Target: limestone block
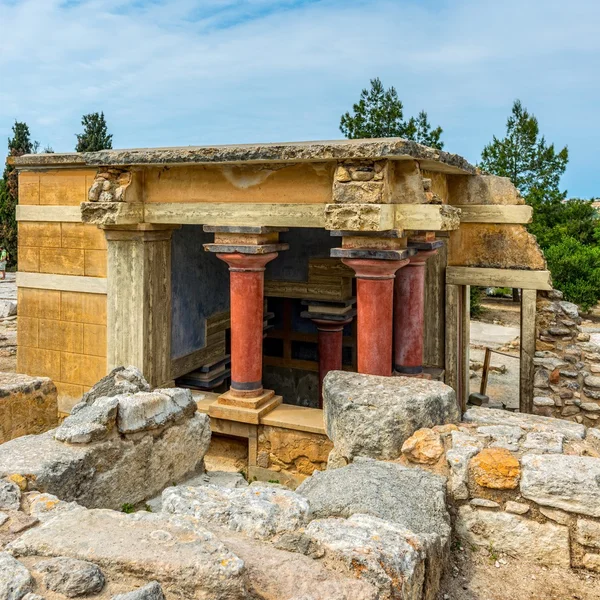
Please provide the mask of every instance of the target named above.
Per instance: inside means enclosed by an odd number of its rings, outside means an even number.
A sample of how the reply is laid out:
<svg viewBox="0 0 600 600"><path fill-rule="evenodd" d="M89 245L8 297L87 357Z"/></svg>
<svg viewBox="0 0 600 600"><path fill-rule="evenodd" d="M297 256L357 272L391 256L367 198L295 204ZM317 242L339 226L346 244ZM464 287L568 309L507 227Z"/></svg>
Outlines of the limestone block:
<svg viewBox="0 0 600 600"><path fill-rule="evenodd" d="M17 302L13 300L0 300L0 318L4 318L16 315L17 313Z"/></svg>
<svg viewBox="0 0 600 600"><path fill-rule="evenodd" d="M600 554L596 554L586 553L583 557L582 563L585 568L600 573Z"/></svg>
<svg viewBox="0 0 600 600"><path fill-rule="evenodd" d="M483 508L495 509L500 508L500 504L494 501L483 498L472 498L469 503L471 506Z"/></svg>
<svg viewBox="0 0 600 600"><path fill-rule="evenodd" d="M105 579L103 573L97 565L86 561L64 557L59 557L41 561L35 565L35 570L42 574L43 583L47 589L64 595L71 598L80 596L93 595L99 593L105 585Z"/></svg>
<svg viewBox="0 0 600 600"><path fill-rule="evenodd" d="M50 557L66 556L103 565L103 569L136 576L142 579L168 583L172 593L177 597L192 598L214 597L241 600L247 597L243 576L243 561L230 551L210 533L193 520L143 512L130 514L101 510L84 510L61 513L40 527L29 530L9 545L10 551L16 556L40 555Z"/></svg>
<svg viewBox="0 0 600 600"><path fill-rule="evenodd" d="M469 498L468 481L468 468L469 460L482 449L482 444L481 440L462 431L452 431L451 438L452 447L446 454L446 458L451 471L448 487L449 492L455 500L465 500Z"/></svg>
<svg viewBox="0 0 600 600"><path fill-rule="evenodd" d="M444 452L444 448L440 434L430 429L419 429L409 438L404 443L402 447L402 452L409 461L421 464L435 464L440 458Z"/></svg>
<svg viewBox="0 0 600 600"><path fill-rule="evenodd" d="M26 375L10 373L0 373L0 443L28 434L41 433L55 426L57 422L57 390L52 381L46 377L33 377ZM44 352L32 347L31 352L35 353Z"/></svg>
<svg viewBox="0 0 600 600"><path fill-rule="evenodd" d="M580 440L584 439L586 432L585 426L560 419L517 413L513 413L502 410L477 407L467 409L463 417L465 422L481 425L508 425L520 427L526 431L560 433L564 435L566 440Z"/></svg>
<svg viewBox="0 0 600 600"><path fill-rule="evenodd" d="M118 408L117 425L119 432L126 434L155 429L169 423L178 421L187 416L193 415L196 410L196 405L189 389L170 388L166 389L157 389L152 392L138 392L134 394L122 394L115 397L118 401Z"/></svg>
<svg viewBox="0 0 600 600"><path fill-rule="evenodd" d="M525 433L522 428L515 426L507 426L493 425L491 426L485 426L477 428L477 433L485 436L491 440L490 446L493 447L504 448L511 451L517 451L519 448L519 442Z"/></svg>
<svg viewBox="0 0 600 600"><path fill-rule="evenodd" d="M380 377L340 371L332 371L325 377L323 385L324 401L324 417L327 433L339 455L350 460L357 456L366 456L382 459L394 459L401 455L402 444L418 429L459 422L460 416L454 390L440 382L408 377Z"/></svg>
<svg viewBox="0 0 600 600"><path fill-rule="evenodd" d="M400 525L416 533L438 533L444 541L450 538L450 522L445 503L445 478L420 469L407 468L396 463L389 463L365 459L361 459L345 467L321 472L317 471L297 488L296 492L308 499L312 514L315 518L346 517L359 513L368 514Z"/></svg>
<svg viewBox="0 0 600 600"><path fill-rule="evenodd" d="M576 525L576 538L577 542L585 546L596 548L600 548L600 522L588 519L578 518Z"/></svg>
<svg viewBox="0 0 600 600"><path fill-rule="evenodd" d="M33 587L33 579L26 567L7 552L0 552L0 598L3 600L19 600L26 594L32 591Z"/></svg>
<svg viewBox="0 0 600 600"><path fill-rule="evenodd" d="M524 200L509 178L490 175L475 175L471 176L452 176L448 177L448 185L451 204L464 204L487 205L493 204L504 205L516 205L525 204Z"/></svg>
<svg viewBox="0 0 600 600"><path fill-rule="evenodd" d="M211 485L195 487L187 486L169 487L162 493L162 511L178 515L190 515L207 525L221 525L259 539L266 539L281 533L295 530L307 523L309 512L309 505L305 498L281 486L257 483L244 488L221 488Z"/></svg>
<svg viewBox="0 0 600 600"><path fill-rule="evenodd" d="M548 453L561 454L563 451L563 445L565 437L562 433L540 432L531 432L527 434L523 443L523 449L527 450L532 453Z"/></svg>
<svg viewBox="0 0 600 600"><path fill-rule="evenodd" d="M522 515L528 513L531 507L527 504L508 500L505 505L505 511L510 513Z"/></svg>
<svg viewBox="0 0 600 600"><path fill-rule="evenodd" d="M509 513L485 510L478 510L466 505L459 508L456 523L456 534L467 543L494 549L494 551L505 552L511 556L525 561L539 563L550 566L554 565L566 568L570 567L569 527L549 523L541 524L518 515Z"/></svg>
<svg viewBox="0 0 600 600"><path fill-rule="evenodd" d="M571 518L569 514L559 510L541 507L540 512L543 516L562 525L569 525L571 521Z"/></svg>
<svg viewBox="0 0 600 600"><path fill-rule="evenodd" d="M111 600L166 600L160 585L157 581L154 581L129 593L114 595Z"/></svg>
<svg viewBox="0 0 600 600"><path fill-rule="evenodd" d="M54 494L66 502L75 501L85 506L120 509L123 503L135 504L158 494L165 486L188 478L203 468L203 458L211 441L208 415L198 414L162 429L136 435L136 440L122 438L114 432L108 439L90 444L65 444L54 439L54 431L35 436L25 436L0 445L0 477L19 473L28 480L29 489Z"/></svg>
<svg viewBox="0 0 600 600"><path fill-rule="evenodd" d="M21 491L18 486L14 482L4 479L0 479L0 509L3 510L18 511L20 507L21 495Z"/></svg>
<svg viewBox="0 0 600 600"><path fill-rule="evenodd" d="M136 367L132 366L125 367L121 366L114 369L99 381L87 392L82 396L82 403L91 404L98 398L103 397L111 397L127 393L132 394L142 391L150 391L150 387L143 375Z"/></svg>
<svg viewBox="0 0 600 600"><path fill-rule="evenodd" d="M485 448L472 459L470 463L474 478L477 484L483 487L495 489L515 489L518 485L521 470L518 459L512 455L509 451L503 448Z"/></svg>
<svg viewBox="0 0 600 600"><path fill-rule="evenodd" d="M84 444L106 438L115 424L117 415L118 399L105 397L97 399L92 405L81 403L73 407L71 414L66 418L56 430L54 434L55 439L63 442L79 444Z"/></svg>
<svg viewBox="0 0 600 600"><path fill-rule="evenodd" d="M394 598L422 598L425 575L425 557L426 543L417 535L397 525L369 515L358 514L346 519L333 518L311 521L306 530L306 535L324 551L324 560L333 570L341 570L372 583L379 590L381 599L390 600Z"/></svg>
<svg viewBox="0 0 600 600"><path fill-rule="evenodd" d="M520 488L522 496L544 506L546 506L593 517L600 517L600 464L600 459L588 456L564 455L539 455L525 454L522 459L522 474Z"/></svg>
<svg viewBox="0 0 600 600"><path fill-rule="evenodd" d="M394 229L394 209L393 205L372 204L327 204L325 208L325 229L330 230L357 231L380 231Z"/></svg>

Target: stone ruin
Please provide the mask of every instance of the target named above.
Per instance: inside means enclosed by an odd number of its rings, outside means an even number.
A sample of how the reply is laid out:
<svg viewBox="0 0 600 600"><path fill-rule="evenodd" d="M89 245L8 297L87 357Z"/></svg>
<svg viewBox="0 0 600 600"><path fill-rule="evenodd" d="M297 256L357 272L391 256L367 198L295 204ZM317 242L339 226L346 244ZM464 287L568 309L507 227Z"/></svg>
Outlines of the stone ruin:
<svg viewBox="0 0 600 600"><path fill-rule="evenodd" d="M247 482L241 475L205 473L203 460L210 442L210 419L197 411L188 389L151 389L137 370L120 368L96 385L57 429L0 444L0 600L78 597L142 600L186 598L230 600L252 598L291 600L436 600L449 558L452 535L469 544L495 549L523 561L600 573L600 434L580 423L482 408L469 408L461 418L454 391L440 382L400 377L379 377L333 371L324 381L326 427L333 444L326 471L315 471L295 491L277 483Z"/></svg>

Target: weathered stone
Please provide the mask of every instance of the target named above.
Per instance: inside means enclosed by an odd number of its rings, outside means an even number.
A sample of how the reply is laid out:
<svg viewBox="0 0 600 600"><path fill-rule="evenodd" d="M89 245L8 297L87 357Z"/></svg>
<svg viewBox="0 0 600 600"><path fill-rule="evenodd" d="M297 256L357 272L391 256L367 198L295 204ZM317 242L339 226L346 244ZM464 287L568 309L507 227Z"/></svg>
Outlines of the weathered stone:
<svg viewBox="0 0 600 600"><path fill-rule="evenodd" d="M171 425L159 433L138 434L139 439L125 439L118 436L91 444L65 444L54 439L52 431L36 436L25 436L0 445L0 477L16 473L26 478L31 489L53 494L66 501L75 501L85 506L120 509L123 503L135 504L157 494L167 485L184 480L203 469L203 457L210 443L210 428L208 415L197 413L192 417Z"/></svg>
<svg viewBox="0 0 600 600"><path fill-rule="evenodd" d="M332 441L338 454L350 460L356 456L366 456L383 459L392 459L400 456L403 443L418 429L459 421L460 416L454 390L441 382L405 377L380 377L340 371L330 371L324 381L324 418L328 436Z"/></svg>
<svg viewBox="0 0 600 600"><path fill-rule="evenodd" d="M154 581L138 589L128 593L113 596L111 600L166 600L159 582Z"/></svg>
<svg viewBox="0 0 600 600"><path fill-rule="evenodd" d="M23 596L21 600L45 600L44 597L34 593L28 593L24 596Z"/></svg>
<svg viewBox="0 0 600 600"><path fill-rule="evenodd" d="M82 396L82 403L91 404L98 398L103 397L113 397L122 394L133 394L137 392L150 390L150 386L140 371L135 366L121 366L112 370L111 373L104 377Z"/></svg>
<svg viewBox="0 0 600 600"><path fill-rule="evenodd" d="M167 513L192 516L205 524L214 524L224 526L260 539L270 538L277 534L297 529L307 523L309 512L309 505L304 497L280 486L259 483L255 483L245 488L226 489L210 485L195 487L172 487L164 490L162 500L162 510Z"/></svg>
<svg viewBox="0 0 600 600"><path fill-rule="evenodd" d="M591 571L600 572L600 554L585 553L582 560L583 567Z"/></svg>
<svg viewBox="0 0 600 600"><path fill-rule="evenodd" d="M50 518L54 517L58 512L62 512L70 510L82 510L85 508L75 502L65 502L51 494L34 491L26 494L26 500L30 516L42 522L44 522Z"/></svg>
<svg viewBox="0 0 600 600"><path fill-rule="evenodd" d="M339 517L348 517L357 513L367 514L396 523L416 533L436 533L446 540L450 534L449 518L445 502L445 478L420 469L410 468L394 463L388 463L366 459L362 459L345 467L329 471L316 472L299 486L296 491L308 499L312 515L316 518Z"/></svg>
<svg viewBox="0 0 600 600"><path fill-rule="evenodd" d="M578 406L566 406L562 409L561 414L562 416L567 417L572 416L577 414L581 411L580 410Z"/></svg>
<svg viewBox="0 0 600 600"><path fill-rule="evenodd" d="M567 527L551 523L541 524L518 515L505 512L482 510L475 510L467 505L459 507L456 525L457 535L468 543L488 548L492 547L494 551L505 552L513 557L527 561L570 568L569 531Z"/></svg>
<svg viewBox="0 0 600 600"><path fill-rule="evenodd" d="M562 525L568 525L570 522L570 518L568 514L564 512L559 510L541 507L540 512L543 516Z"/></svg>
<svg viewBox="0 0 600 600"><path fill-rule="evenodd" d="M11 510L15 511L19 510L21 497L21 491L17 484L11 481L4 479L0 479L0 510Z"/></svg>
<svg viewBox="0 0 600 600"><path fill-rule="evenodd" d="M467 409L463 417L464 421L481 425L511 425L518 426L527 431L542 431L562 433L566 439L571 440L584 439L586 428L582 425L558 419L533 415L528 415L493 409L477 407Z"/></svg>
<svg viewBox="0 0 600 600"><path fill-rule="evenodd" d="M116 396L119 405L118 409L117 424L120 433L132 433L154 429L179 420L186 416L192 416L196 410L196 405L189 389L168 388L166 389L157 389L152 392L139 392L133 395L127 394Z"/></svg>
<svg viewBox="0 0 600 600"><path fill-rule="evenodd" d="M584 378L584 384L590 388L600 388L600 377L590 375Z"/></svg>
<svg viewBox="0 0 600 600"><path fill-rule="evenodd" d="M28 515L22 512L13 512L11 515L9 530L10 533L17 534L22 532L38 524L39 520L35 516Z"/></svg>
<svg viewBox="0 0 600 600"><path fill-rule="evenodd" d="M465 500L469 498L468 481L468 464L470 459L481 450L483 446L481 441L475 437L467 434L461 431L455 431L451 432L452 447L445 455L451 470L450 478L448 486L448 490L455 500Z"/></svg>
<svg viewBox="0 0 600 600"><path fill-rule="evenodd" d="M320 546L325 551L324 560L333 570L343 570L355 576L370 582L379 590L381 599L390 600L394 598L422 598L425 575L426 542L413 533L400 526L369 515L358 514L346 519L334 518L311 521L306 530L306 535Z"/></svg>
<svg viewBox="0 0 600 600"><path fill-rule="evenodd" d="M515 489L518 485L520 474L520 467L518 459L513 456L509 451L503 448L485 448L470 461L470 467L473 471L473 475L477 484L483 487L495 489Z"/></svg>
<svg viewBox="0 0 600 600"><path fill-rule="evenodd" d="M444 452L444 448L440 434L430 429L419 429L409 438L404 443L402 447L402 452L407 459L412 462L422 464L433 464L437 462Z"/></svg>
<svg viewBox="0 0 600 600"><path fill-rule="evenodd" d="M547 506L594 517L600 517L600 459L587 456L563 455L528 455L522 457L522 474L520 488L522 496L544 506Z"/></svg>
<svg viewBox="0 0 600 600"><path fill-rule="evenodd" d="M14 558L7 552L0 552L0 600L20 600L29 592L33 590L33 579L26 567Z"/></svg>
<svg viewBox="0 0 600 600"><path fill-rule="evenodd" d="M92 405L85 404L75 405L82 407L77 409L63 421L61 425L55 430L54 437L59 441L76 444L83 444L104 439L114 426L117 415L118 400L116 398L105 397L96 399Z"/></svg>
<svg viewBox="0 0 600 600"><path fill-rule="evenodd" d="M9 516L7 513L3 512L0 511L0 527L9 520Z"/></svg>
<svg viewBox="0 0 600 600"><path fill-rule="evenodd" d="M600 548L600 522L588 519L578 518L576 525L576 539L579 544L595 548Z"/></svg>
<svg viewBox="0 0 600 600"><path fill-rule="evenodd" d="M510 500L505 503L505 511L511 513L521 515L525 514L530 511L530 507L528 504L516 502Z"/></svg>
<svg viewBox="0 0 600 600"><path fill-rule="evenodd" d="M27 375L12 373L0 373L0 444L24 435L42 433L56 426L58 417L57 408L57 391L53 382L48 377L32 377Z"/></svg>
<svg viewBox="0 0 600 600"><path fill-rule="evenodd" d="M9 549L15 556L36 556L57 557L66 556L99 564L105 569L167 584L175 597L192 598L223 598L241 600L247 598L243 576L243 562L194 519L141 512L129 514L97 509L65 512L46 522L44 526L29 530L10 544Z"/></svg>
<svg viewBox="0 0 600 600"><path fill-rule="evenodd" d="M544 389L549 387L549 376L548 372L544 369L539 369L535 371L534 378L534 387Z"/></svg>
<svg viewBox="0 0 600 600"><path fill-rule="evenodd" d="M0 318L2 319L13 316L17 315L17 302L14 300L6 299L2 299L0 302Z"/></svg>
<svg viewBox="0 0 600 600"><path fill-rule="evenodd" d="M565 436L561 433L543 432L531 432L527 434L523 443L523 449L540 453L562 453Z"/></svg>
<svg viewBox="0 0 600 600"><path fill-rule="evenodd" d="M533 399L533 404L536 406L554 406L555 404L554 400L550 397L546 396L535 396Z"/></svg>
<svg viewBox="0 0 600 600"><path fill-rule="evenodd" d="M495 509L500 508L500 504L491 500L483 498L474 498L470 501L470 505L476 507Z"/></svg>
<svg viewBox="0 0 600 600"><path fill-rule="evenodd" d="M573 303L565 301L559 301L559 304L562 309L570 318L575 319L579 319L579 310L577 305Z"/></svg>
<svg viewBox="0 0 600 600"><path fill-rule="evenodd" d="M596 400L600 399L600 390L583 387L583 391L585 395Z"/></svg>
<svg viewBox="0 0 600 600"><path fill-rule="evenodd" d="M484 426L477 429L478 433L485 436L491 440L491 447L503 448L512 451L517 451L519 448L519 440L524 436L524 431L522 428L515 426L507 426L493 425L491 426Z"/></svg>
<svg viewBox="0 0 600 600"><path fill-rule="evenodd" d="M44 584L49 590L63 594L70 598L91 595L99 593L105 585L105 578L99 567L91 562L65 557L58 557L36 563L35 569L42 574Z"/></svg>
<svg viewBox="0 0 600 600"><path fill-rule="evenodd" d="M584 402L586 403L581 403L580 408L583 410L590 412L600 412L600 404L598 404L591 402Z"/></svg>

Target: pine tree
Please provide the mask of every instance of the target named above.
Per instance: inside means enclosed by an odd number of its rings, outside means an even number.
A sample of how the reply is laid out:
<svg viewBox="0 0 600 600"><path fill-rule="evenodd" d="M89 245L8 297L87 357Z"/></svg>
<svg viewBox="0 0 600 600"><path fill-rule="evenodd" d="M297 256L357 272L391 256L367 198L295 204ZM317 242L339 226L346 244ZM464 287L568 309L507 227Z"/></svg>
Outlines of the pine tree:
<svg viewBox="0 0 600 600"><path fill-rule="evenodd" d="M370 81L371 88L362 90L359 102L353 105L353 113L347 112L341 117L340 130L348 139L369 138L400 137L415 141L439 149L443 149L441 135L443 131L441 127L431 128L426 112L421 111L417 117L411 117L408 121L404 121L403 106L394 87L386 90L378 77Z"/></svg>
<svg viewBox="0 0 600 600"><path fill-rule="evenodd" d="M82 118L82 123L84 130L82 134L76 134L77 139L76 152L92 152L100 150L112 148L112 134L108 134L106 121L103 112L97 113L84 114Z"/></svg>
<svg viewBox="0 0 600 600"><path fill-rule="evenodd" d="M14 167L7 162L0 185L0 245L6 249L9 255L9 267L17 264L17 236L16 207L18 200L18 174ZM37 152L40 143L31 141L29 128L26 123L16 121L12 128L13 137L8 139L8 157L16 157Z"/></svg>

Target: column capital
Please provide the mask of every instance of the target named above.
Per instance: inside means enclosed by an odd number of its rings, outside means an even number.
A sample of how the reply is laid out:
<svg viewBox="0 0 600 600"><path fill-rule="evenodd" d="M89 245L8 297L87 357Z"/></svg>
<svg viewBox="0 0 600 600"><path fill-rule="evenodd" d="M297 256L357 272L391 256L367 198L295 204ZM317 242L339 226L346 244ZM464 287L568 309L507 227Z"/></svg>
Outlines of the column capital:
<svg viewBox="0 0 600 600"><path fill-rule="evenodd" d="M409 257L402 260L391 260L352 258L343 258L341 262L354 270L358 279L394 279L396 272L401 268L409 264Z"/></svg>
<svg viewBox="0 0 600 600"><path fill-rule="evenodd" d="M247 254L236 252L232 253L217 253L216 256L228 264L230 272L261 272L265 270L267 264L278 256L278 252L273 252L262 254Z"/></svg>

